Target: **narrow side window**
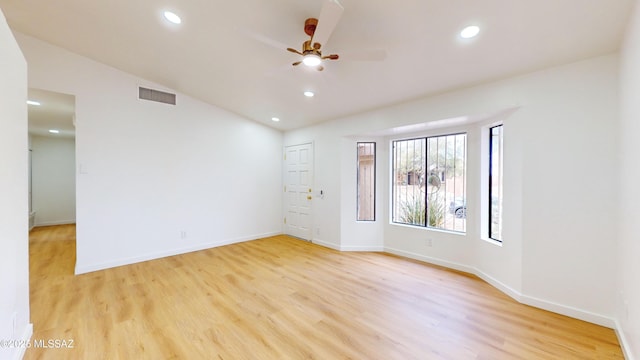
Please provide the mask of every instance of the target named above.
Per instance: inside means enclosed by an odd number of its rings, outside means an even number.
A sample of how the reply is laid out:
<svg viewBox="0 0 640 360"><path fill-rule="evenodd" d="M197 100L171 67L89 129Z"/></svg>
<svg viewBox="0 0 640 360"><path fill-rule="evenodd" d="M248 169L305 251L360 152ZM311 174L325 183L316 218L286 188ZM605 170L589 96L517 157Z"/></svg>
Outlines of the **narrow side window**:
<svg viewBox="0 0 640 360"><path fill-rule="evenodd" d="M502 241L502 237L503 191L503 125L499 125L490 128L489 137L490 135L489 148L489 213L489 238L498 241Z"/></svg>
<svg viewBox="0 0 640 360"><path fill-rule="evenodd" d="M357 221L375 221L375 183L376 171L375 167L376 161L376 142L357 142Z"/></svg>

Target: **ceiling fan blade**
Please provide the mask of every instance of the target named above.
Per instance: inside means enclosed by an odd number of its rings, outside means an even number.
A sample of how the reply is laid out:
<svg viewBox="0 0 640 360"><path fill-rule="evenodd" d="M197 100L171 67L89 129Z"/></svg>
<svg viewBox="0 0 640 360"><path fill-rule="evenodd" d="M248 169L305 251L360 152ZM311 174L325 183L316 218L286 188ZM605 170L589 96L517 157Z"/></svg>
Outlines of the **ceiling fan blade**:
<svg viewBox="0 0 640 360"><path fill-rule="evenodd" d="M299 61L292 63L293 66L297 66L301 64L302 62L303 61Z"/></svg>
<svg viewBox="0 0 640 360"><path fill-rule="evenodd" d="M339 55L335 54L331 54L331 55L324 56L320 59L338 60L339 59Z"/></svg>
<svg viewBox="0 0 640 360"><path fill-rule="evenodd" d="M266 45L279 49L284 49L288 46L276 40L252 30L244 29L239 29L240 32L253 39Z"/></svg>
<svg viewBox="0 0 640 360"><path fill-rule="evenodd" d="M293 53L295 53L299 55L303 55L304 54L299 51L295 49L291 48L287 48L287 51L289 51Z"/></svg>
<svg viewBox="0 0 640 360"><path fill-rule="evenodd" d="M387 55L386 51L381 49L371 49L367 50L361 50L341 51L340 58L349 61L381 61L386 59Z"/></svg>
<svg viewBox="0 0 640 360"><path fill-rule="evenodd" d="M343 13L344 9L337 0L326 0L322 8L314 34L312 38L312 43L318 43L322 45L325 45L335 28Z"/></svg>

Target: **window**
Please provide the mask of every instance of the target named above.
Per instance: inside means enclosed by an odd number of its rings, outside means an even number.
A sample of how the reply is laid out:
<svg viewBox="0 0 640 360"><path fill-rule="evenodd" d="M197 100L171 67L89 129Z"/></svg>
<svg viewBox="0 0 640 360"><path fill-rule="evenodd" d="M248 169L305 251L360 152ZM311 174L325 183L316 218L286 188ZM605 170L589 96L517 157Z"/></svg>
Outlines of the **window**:
<svg viewBox="0 0 640 360"><path fill-rule="evenodd" d="M453 134L433 137L394 141L392 152L393 156L392 175L392 222L453 231L466 232L466 134Z"/></svg>
<svg viewBox="0 0 640 360"><path fill-rule="evenodd" d="M503 125L499 125L490 128L489 155L489 237L494 240L498 241L502 241L502 219L503 171Z"/></svg>
<svg viewBox="0 0 640 360"><path fill-rule="evenodd" d="M358 165L357 172L357 221L375 221L375 153L376 147L374 142L359 142L357 145L357 161Z"/></svg>

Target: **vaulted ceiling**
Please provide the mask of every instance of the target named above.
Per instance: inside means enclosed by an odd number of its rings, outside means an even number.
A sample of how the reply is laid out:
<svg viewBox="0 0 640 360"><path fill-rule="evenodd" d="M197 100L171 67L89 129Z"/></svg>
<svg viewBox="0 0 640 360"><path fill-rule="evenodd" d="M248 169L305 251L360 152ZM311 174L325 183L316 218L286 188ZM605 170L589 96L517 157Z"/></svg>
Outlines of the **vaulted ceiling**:
<svg viewBox="0 0 640 360"><path fill-rule="evenodd" d="M301 57L285 50L289 47L300 49L307 37L303 31L304 19L319 16L324 0L244 0L240 1L200 0L122 0L100 1L74 0L0 0L0 6L13 29L138 76L281 130L288 130L441 92L617 51L620 45L633 0L339 0L344 11L328 42L322 46L324 54L337 53L342 57L336 61L326 61L322 72L299 66L290 66ZM359 61L358 56L376 48L387 52L383 61ZM479 36L464 40L458 35L464 27L471 24L480 26ZM171 10L183 18L180 25L169 24L162 16L163 10ZM316 93L311 99L302 95L307 89ZM280 123L272 122L271 117L281 118Z"/></svg>

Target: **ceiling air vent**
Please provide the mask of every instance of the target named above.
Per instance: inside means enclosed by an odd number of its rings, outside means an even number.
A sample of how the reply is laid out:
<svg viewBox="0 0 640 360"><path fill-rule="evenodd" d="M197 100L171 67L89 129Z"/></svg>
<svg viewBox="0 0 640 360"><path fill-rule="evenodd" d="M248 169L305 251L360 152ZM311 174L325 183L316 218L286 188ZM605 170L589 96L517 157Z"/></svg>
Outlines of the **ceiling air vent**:
<svg viewBox="0 0 640 360"><path fill-rule="evenodd" d="M176 94L169 93L157 90L141 87L139 87L139 99L147 100L174 105L176 105Z"/></svg>

